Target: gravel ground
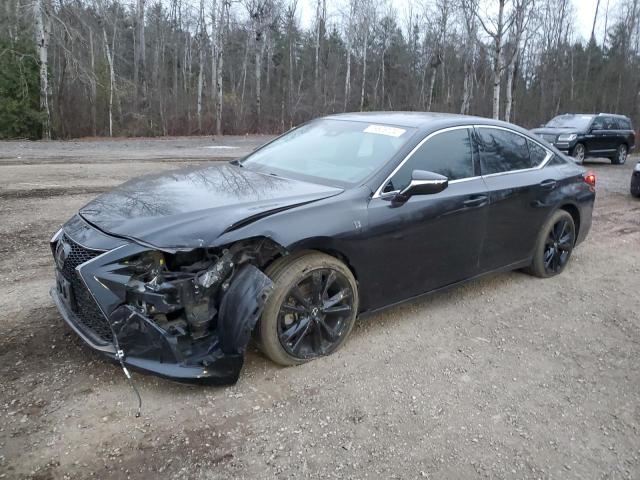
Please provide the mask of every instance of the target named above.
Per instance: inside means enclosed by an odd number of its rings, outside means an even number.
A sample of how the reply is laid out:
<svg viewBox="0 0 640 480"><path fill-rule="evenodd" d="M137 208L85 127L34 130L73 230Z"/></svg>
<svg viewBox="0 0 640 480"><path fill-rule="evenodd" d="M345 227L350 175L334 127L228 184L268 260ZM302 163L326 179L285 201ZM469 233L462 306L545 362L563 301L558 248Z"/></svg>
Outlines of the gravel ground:
<svg viewBox="0 0 640 480"><path fill-rule="evenodd" d="M244 154L269 137L225 138L216 139L215 145L239 147L234 149L209 149L211 138L30 143L0 141L0 403L0 478L252 478L575 478L640 479L640 203L627 193L633 160L620 167L597 161L589 165L598 175L598 193L592 231L561 276L543 281L517 272L499 274L386 311L358 324L346 346L333 356L294 368L279 368L251 349L238 385L222 388L184 386L141 374L133 375L143 399L143 417L134 419L136 400L120 369L90 351L63 323L48 295L53 269L47 242L58 226L97 193L138 174Z"/></svg>

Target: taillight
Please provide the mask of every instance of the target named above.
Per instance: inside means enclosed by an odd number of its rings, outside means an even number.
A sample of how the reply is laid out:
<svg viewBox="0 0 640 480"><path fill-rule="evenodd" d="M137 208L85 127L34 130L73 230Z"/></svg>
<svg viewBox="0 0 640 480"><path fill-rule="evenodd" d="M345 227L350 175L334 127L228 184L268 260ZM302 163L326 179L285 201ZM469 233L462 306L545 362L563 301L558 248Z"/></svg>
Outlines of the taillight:
<svg viewBox="0 0 640 480"><path fill-rule="evenodd" d="M594 173L593 172L589 172L584 175L584 180L590 187L595 188L596 184L596 177Z"/></svg>

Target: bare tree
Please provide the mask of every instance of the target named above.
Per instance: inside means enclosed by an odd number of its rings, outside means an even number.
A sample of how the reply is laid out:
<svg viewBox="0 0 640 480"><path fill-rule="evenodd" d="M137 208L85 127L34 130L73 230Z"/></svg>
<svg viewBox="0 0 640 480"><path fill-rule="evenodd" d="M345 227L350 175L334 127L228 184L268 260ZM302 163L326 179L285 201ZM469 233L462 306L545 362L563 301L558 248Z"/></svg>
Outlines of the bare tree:
<svg viewBox="0 0 640 480"><path fill-rule="evenodd" d="M497 0L498 4L498 11L497 18L487 18L486 22L477 10L476 16L486 34L492 39L493 86L493 95L492 112L493 118L498 119L500 112L500 96L502 85L502 77L504 69L504 39L512 21L512 18L506 18L506 4L507 0Z"/></svg>
<svg viewBox="0 0 640 480"><path fill-rule="evenodd" d="M115 88L115 73L113 57L113 50L115 49L116 29L115 24L114 27L112 41L112 47L110 49L106 31L103 23L103 44L109 67L109 93L108 114L109 136L113 136L113 104Z"/></svg>
<svg viewBox="0 0 640 480"><path fill-rule="evenodd" d="M216 25L215 42L215 79L216 93L214 98L216 99L216 134L222 135L223 96L223 76L224 44L226 36L226 32L228 27L228 20L230 4L230 0L221 0Z"/></svg>
<svg viewBox="0 0 640 480"><path fill-rule="evenodd" d="M437 71L443 62L445 38L447 30L449 15L449 0L438 0L436 3L436 28L437 32L434 47L430 56L429 66L431 73L427 97L426 111L431 111L433 98L433 94ZM428 18L431 12L426 12Z"/></svg>
<svg viewBox="0 0 640 480"><path fill-rule="evenodd" d="M326 18L326 0L317 0L316 5L316 20L315 43L314 81L314 86L316 95L319 96L321 92L320 89L320 53L324 34Z"/></svg>
<svg viewBox="0 0 640 480"><path fill-rule="evenodd" d="M520 60L523 36L528 23L528 15L530 7L534 5L534 0L514 0L513 25L511 38L512 50L509 62L508 61L507 72L506 97L504 121L510 122L514 100L514 81Z"/></svg>
<svg viewBox="0 0 640 480"><path fill-rule="evenodd" d="M197 115L198 129L199 133L202 133L202 107L204 83L204 51L205 49L207 36L204 12L204 0L200 0L199 14L198 19L198 59L199 57L198 68L197 95Z"/></svg>
<svg viewBox="0 0 640 480"><path fill-rule="evenodd" d="M289 128L293 128L295 110L293 98L294 98L294 92L295 56L296 21L297 0L292 0L287 7L285 11L285 25L287 37L287 59L288 63L287 80L287 104L289 124Z"/></svg>
<svg viewBox="0 0 640 480"><path fill-rule="evenodd" d="M269 16L272 12L273 4L271 0L249 0L245 5L249 13L252 25L254 37L255 77L255 97L256 127L259 131L261 127L262 111L262 98L261 94L262 84L262 63L264 55L265 45L265 30Z"/></svg>
<svg viewBox="0 0 640 480"><path fill-rule="evenodd" d="M360 111L364 110L365 99L366 95L367 67L367 60L371 30L371 25L376 23L377 5L371 0L362 0L360 6L359 17L360 29L362 41L362 73L360 99Z"/></svg>
<svg viewBox="0 0 640 480"><path fill-rule="evenodd" d="M478 7L477 0L461 0L460 4L462 16L464 21L464 36L465 40L464 45L465 49L464 58L464 64L463 68L464 72L462 100L460 114L469 114L472 102L475 73L475 59L476 45L478 41L477 36L477 21L475 16L475 12Z"/></svg>
<svg viewBox="0 0 640 480"><path fill-rule="evenodd" d="M136 88L137 88L140 107L144 110L147 105L146 63L146 50L145 27L145 0L137 0L136 20L137 36L137 57L135 65L136 65L137 78L135 78Z"/></svg>
<svg viewBox="0 0 640 480"><path fill-rule="evenodd" d="M49 104L50 92L49 76L48 72L49 68L48 56L51 25L51 19L50 15L51 7L49 0L34 0L33 6L34 10L35 26L35 38L38 55L40 70L40 107L44 114L42 125L42 136L46 139L51 139L51 112Z"/></svg>
<svg viewBox="0 0 640 480"><path fill-rule="evenodd" d="M349 7L346 22L346 30L345 34L346 40L346 69L345 76L344 99L344 104L343 111L347 112L351 90L351 72L352 52L354 36L355 19L357 8L357 0L349 0Z"/></svg>
<svg viewBox="0 0 640 480"><path fill-rule="evenodd" d="M601 1L595 28L589 20L586 34L593 30L599 41L590 42L574 31L577 0L423 0L429 5L428 14L415 2L406 5L408 13L400 18L398 4L389 0L344 0L340 2L285 0L169 0L163 2L100 0L53 1L49 0L7 0L0 8L0 40L3 68L14 69L5 79L15 79L26 121L36 125L25 136L55 136L163 134L277 132L317 116L321 112L380 109L449 111L501 117L531 127L560 111L615 111L632 116L635 124L640 123L640 0ZM300 22L300 14L320 14L306 26ZM12 127L16 122L0 122L0 128ZM604 24L607 48L600 34Z"/></svg>

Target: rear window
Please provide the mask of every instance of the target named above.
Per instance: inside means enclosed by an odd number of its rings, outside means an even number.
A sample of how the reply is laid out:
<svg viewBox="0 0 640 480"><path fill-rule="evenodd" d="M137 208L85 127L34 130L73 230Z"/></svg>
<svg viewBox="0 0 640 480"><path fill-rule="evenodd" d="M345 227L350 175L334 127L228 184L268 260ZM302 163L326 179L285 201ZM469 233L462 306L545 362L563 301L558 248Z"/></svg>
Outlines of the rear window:
<svg viewBox="0 0 640 480"><path fill-rule="evenodd" d="M547 156L547 150L538 144L532 141L527 139L529 150L530 157L532 166L537 166L541 164L545 160Z"/></svg>
<svg viewBox="0 0 640 480"><path fill-rule="evenodd" d="M619 129L626 130L632 130L632 128L630 120L625 118L618 118L617 121L619 128Z"/></svg>
<svg viewBox="0 0 640 480"><path fill-rule="evenodd" d="M548 162L546 166L550 167L557 166L565 165L569 164L569 161L562 157L557 155L554 155L552 159Z"/></svg>
<svg viewBox="0 0 640 480"><path fill-rule="evenodd" d="M482 127L476 130L480 154L482 173L484 175L526 169L532 167L527 140L524 136L506 130Z"/></svg>

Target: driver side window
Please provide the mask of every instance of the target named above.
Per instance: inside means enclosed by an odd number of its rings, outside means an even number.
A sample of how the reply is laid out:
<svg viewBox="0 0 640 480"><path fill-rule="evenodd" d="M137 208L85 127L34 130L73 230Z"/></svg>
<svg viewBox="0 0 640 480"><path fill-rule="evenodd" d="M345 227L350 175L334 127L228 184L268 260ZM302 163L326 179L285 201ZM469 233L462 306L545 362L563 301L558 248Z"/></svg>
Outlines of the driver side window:
<svg viewBox="0 0 640 480"><path fill-rule="evenodd" d="M468 128L461 128L436 134L417 149L386 185L383 191L388 192L404 189L410 183L413 170L421 170L433 172L446 176L451 181L475 176L474 175L472 148L471 140Z"/></svg>

